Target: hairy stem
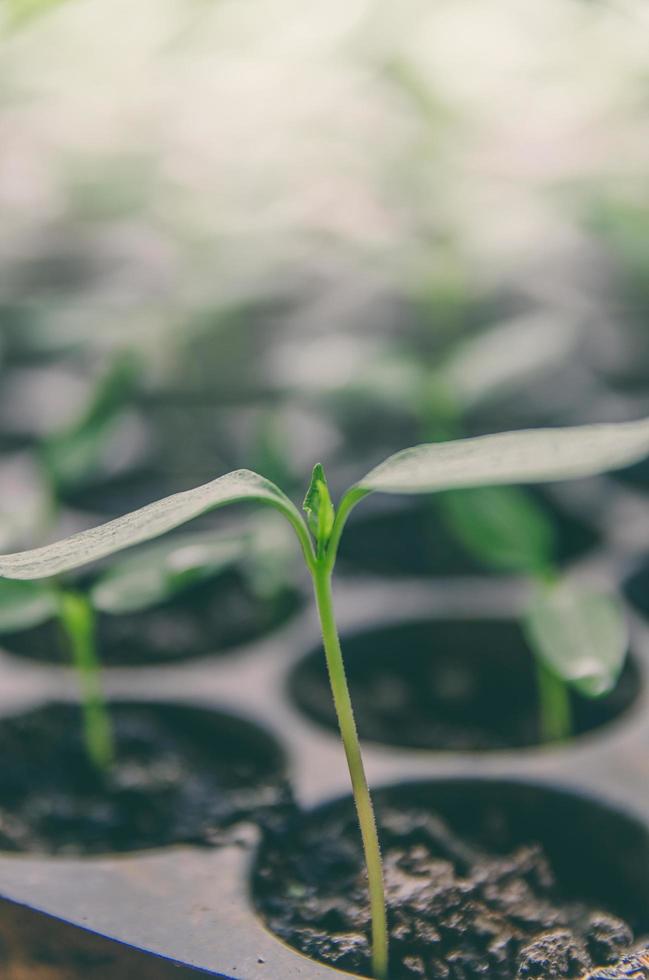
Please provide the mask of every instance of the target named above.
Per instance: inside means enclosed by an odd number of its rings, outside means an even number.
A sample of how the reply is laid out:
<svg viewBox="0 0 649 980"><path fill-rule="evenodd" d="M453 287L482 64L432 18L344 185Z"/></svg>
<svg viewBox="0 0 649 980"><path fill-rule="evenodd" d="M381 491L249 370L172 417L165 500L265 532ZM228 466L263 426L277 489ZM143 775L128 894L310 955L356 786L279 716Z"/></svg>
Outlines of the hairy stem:
<svg viewBox="0 0 649 980"><path fill-rule="evenodd" d="M60 597L59 619L68 642L74 666L78 676L82 702L84 742L91 762L101 772L108 771L114 760L114 747L112 727L100 682L100 665L96 650L94 613L90 604L86 598L75 593L63 593Z"/></svg>
<svg viewBox="0 0 649 980"><path fill-rule="evenodd" d="M331 687L341 735L347 760L361 833L368 879L372 927L372 964L374 976L379 980L386 980L388 968L388 937L382 862L375 817L365 773L334 614L331 587L331 572L325 563L317 563L312 571L315 595L321 626L323 642Z"/></svg>
<svg viewBox="0 0 649 980"><path fill-rule="evenodd" d="M571 734L572 730L572 715L569 690L565 682L558 676L552 672L537 658L537 678L539 698L539 709L542 741L546 742L566 740Z"/></svg>

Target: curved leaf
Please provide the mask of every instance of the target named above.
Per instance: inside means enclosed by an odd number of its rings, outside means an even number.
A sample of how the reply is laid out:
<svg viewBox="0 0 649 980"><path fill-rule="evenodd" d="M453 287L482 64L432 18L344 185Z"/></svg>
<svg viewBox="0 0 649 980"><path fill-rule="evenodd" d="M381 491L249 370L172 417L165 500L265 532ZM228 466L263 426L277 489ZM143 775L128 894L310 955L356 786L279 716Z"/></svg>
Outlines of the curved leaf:
<svg viewBox="0 0 649 980"><path fill-rule="evenodd" d="M524 489L513 486L487 486L478 488L457 489L441 493L439 499L444 520L467 551L481 561L496 568L542 574L552 565L555 542L554 527L545 512Z"/></svg>
<svg viewBox="0 0 649 980"><path fill-rule="evenodd" d="M114 357L104 374L97 380L86 405L77 418L69 426L45 440L42 447L43 459L56 485L60 487L74 486L83 481L100 467L107 448L122 434L132 442L132 432L137 430L137 417L129 406L135 389L139 371L138 361L131 351L122 351Z"/></svg>
<svg viewBox="0 0 649 980"><path fill-rule="evenodd" d="M374 469L354 487L358 490L397 493L422 493L464 487L554 481L588 476L629 465L649 454L649 418L638 421L573 427L524 430L439 443L422 444L396 453Z"/></svg>
<svg viewBox="0 0 649 980"><path fill-rule="evenodd" d="M252 535L244 531L237 534L222 535L196 533L158 542L114 563L94 585L90 594L92 605L100 611L117 614L139 611L153 606L201 581L211 578L239 561L246 552Z"/></svg>
<svg viewBox="0 0 649 980"><path fill-rule="evenodd" d="M0 580L0 634L16 632L38 626L57 615L59 608L58 594L49 585L41 583Z"/></svg>
<svg viewBox="0 0 649 980"><path fill-rule="evenodd" d="M271 482L250 470L236 470L196 488L171 495L124 516L47 546L17 553L0 556L0 576L18 579L33 579L49 577L84 565L129 547L155 538L209 511L237 501L252 500L273 505L295 525L302 520L298 511L288 498Z"/></svg>
<svg viewBox="0 0 649 980"><path fill-rule="evenodd" d="M540 590L524 621L525 631L531 647L553 672L588 697L599 697L611 691L615 685L624 664L628 646L628 631L621 607L614 597L585 591L563 582Z"/></svg>
<svg viewBox="0 0 649 980"><path fill-rule="evenodd" d="M518 317L496 325L460 345L445 367L445 375L452 390L465 406L473 405L497 395L523 389L530 379L561 364L577 344L583 332L581 323L561 316L557 311L542 311Z"/></svg>

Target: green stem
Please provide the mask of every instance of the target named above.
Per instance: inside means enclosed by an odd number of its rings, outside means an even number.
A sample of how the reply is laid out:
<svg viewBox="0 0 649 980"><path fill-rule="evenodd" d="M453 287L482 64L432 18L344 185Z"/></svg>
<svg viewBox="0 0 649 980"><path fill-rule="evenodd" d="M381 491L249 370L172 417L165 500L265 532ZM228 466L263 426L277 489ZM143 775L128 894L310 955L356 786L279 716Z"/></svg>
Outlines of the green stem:
<svg viewBox="0 0 649 980"><path fill-rule="evenodd" d="M100 665L96 650L95 621L93 609L86 598L76 593L65 592L60 595L59 619L69 644L73 662L78 676L82 702L84 740L90 760L99 771L106 772L114 762L114 746L112 728L100 682Z"/></svg>
<svg viewBox="0 0 649 980"><path fill-rule="evenodd" d="M559 677L548 669L541 660L537 657L537 678L539 698L539 706L542 742L565 741L572 733L572 715L569 690L565 682Z"/></svg>
<svg viewBox="0 0 649 980"><path fill-rule="evenodd" d="M386 980L388 968L388 935L382 863L375 817L364 768L335 619L331 588L331 570L324 561L316 563L312 571L315 596L321 625L323 642L332 693L352 784L353 795L360 827L368 878L372 927L372 965L374 976L379 980Z"/></svg>

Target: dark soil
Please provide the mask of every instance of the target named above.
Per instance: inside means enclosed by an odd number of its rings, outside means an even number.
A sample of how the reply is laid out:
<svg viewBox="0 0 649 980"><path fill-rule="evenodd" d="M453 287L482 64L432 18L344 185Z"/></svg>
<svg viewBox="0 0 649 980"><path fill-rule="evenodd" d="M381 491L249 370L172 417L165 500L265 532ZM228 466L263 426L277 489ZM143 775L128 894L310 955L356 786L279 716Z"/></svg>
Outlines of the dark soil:
<svg viewBox="0 0 649 980"><path fill-rule="evenodd" d="M542 741L535 663L518 623L511 621L488 620L460 621L428 621L388 627L343 638L346 668L359 731L362 739L406 747L452 750L493 750L534 745ZM640 677L634 661L630 658L613 693L595 701L572 693L573 732L578 736L608 723L630 708L640 689ZM290 680L291 695L303 712L334 731L336 726L323 653L319 648L299 663Z"/></svg>
<svg viewBox="0 0 649 980"><path fill-rule="evenodd" d="M8 903L3 903L0 907L0 975L3 980L107 980L195 980L201 975L193 970L176 967L161 960L84 931L54 919Z"/></svg>
<svg viewBox="0 0 649 980"><path fill-rule="evenodd" d="M342 538L339 551L341 571L362 571L379 575L416 576L439 575L447 576L484 574L489 569L465 550L446 525L432 498L364 515L361 507L351 519ZM537 489L527 488L536 501L551 519L556 531L556 562L562 566L584 555L598 543L598 535L594 528L582 522L559 507L550 496Z"/></svg>
<svg viewBox="0 0 649 980"><path fill-rule="evenodd" d="M378 793L378 815L384 858L391 947L391 980L512 980L578 978L594 967L615 963L633 945L635 929L648 925L624 918L634 900L638 911L646 900L646 886L621 880L628 855L598 855L596 843L612 851L612 840L599 839L607 824L600 810L590 826L586 802L580 801L576 815L560 805L544 805L536 790L517 789L523 794L511 813L505 787L501 804L490 789L485 794L462 791L459 784L440 788L441 815L422 801L387 800ZM272 931L303 953L345 970L370 974L367 888L356 824L350 804L329 807L305 820L290 834L267 844L256 875L257 902ZM624 844L636 847L635 858L646 876L648 854L646 835L638 849L638 827ZM540 844L534 833L542 828L546 839ZM573 826L560 818L578 818Z"/></svg>
<svg viewBox="0 0 649 980"><path fill-rule="evenodd" d="M240 719L207 710L174 705L146 705L121 703L109 706L116 738L116 761L108 775L101 775L89 762L82 740L79 712L75 705L53 704L0 722L0 754L4 760L0 799L0 848L7 851L67 854L105 853L186 843L209 845L218 843L224 831L242 820L268 824L290 805L290 792L285 776L283 755L267 733Z"/></svg>
<svg viewBox="0 0 649 980"><path fill-rule="evenodd" d="M100 614L97 621L98 647L102 664L111 666L162 663L224 652L258 637L287 620L301 606L298 592L287 587L271 597L263 598L255 594L241 574L232 570L178 595L169 601L146 611L119 615ZM50 622L33 629L0 636L0 646L15 654L49 662L68 663L69 659L65 640L57 623Z"/></svg>
<svg viewBox="0 0 649 980"><path fill-rule="evenodd" d="M632 466L616 472L615 477L622 482L642 490L647 490L649 487L649 461L645 459Z"/></svg>
<svg viewBox="0 0 649 980"><path fill-rule="evenodd" d="M632 603L645 617L649 617L649 563L644 563L628 578L624 585L624 590L629 599Z"/></svg>

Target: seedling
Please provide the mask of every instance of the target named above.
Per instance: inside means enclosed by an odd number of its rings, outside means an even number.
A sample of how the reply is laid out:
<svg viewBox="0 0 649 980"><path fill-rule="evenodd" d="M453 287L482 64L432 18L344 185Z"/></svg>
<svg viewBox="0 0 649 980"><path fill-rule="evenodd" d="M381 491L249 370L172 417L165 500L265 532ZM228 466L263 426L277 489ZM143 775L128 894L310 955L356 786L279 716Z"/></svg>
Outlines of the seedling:
<svg viewBox="0 0 649 980"><path fill-rule="evenodd" d="M159 536L208 511L238 501L253 501L274 507L284 515L296 533L313 585L334 702L349 770L367 868L372 927L372 966L375 977L384 980L388 974L388 933L382 864L377 829L348 689L333 605L332 579L339 543L351 510L372 492L422 494L473 486L539 482L584 477L631 464L649 454L649 419L630 423L513 432L443 443L425 444L398 452L379 465L344 493L336 510L331 498L323 468L317 464L304 503L306 520L285 494L274 484L250 470L237 470L200 487L170 496L118 519L44 547L0 557L0 575L10 579L38 579L54 576ZM602 668L594 656L579 665L580 679L585 683L598 677Z"/></svg>
<svg viewBox="0 0 649 980"><path fill-rule="evenodd" d="M77 673L83 713L83 735L88 757L99 773L107 774L114 760L114 742L109 712L102 692L100 652L97 641L97 614L118 615L146 611L174 598L198 584L236 566L246 579L251 591L261 600L271 599L286 583L288 576L286 557L289 531L273 522L260 520L227 534L201 533L184 535L154 544L113 563L86 588L68 586L61 581L15 581L0 578L0 636L35 628L53 620L58 623L64 647Z"/></svg>
<svg viewBox="0 0 649 980"><path fill-rule="evenodd" d="M134 354L125 349L114 356L105 371L97 380L78 416L63 429L47 437L39 447L37 451L55 496L62 491L84 484L99 469L107 450L129 421L129 404L136 388L139 372L139 364Z"/></svg>
<svg viewBox="0 0 649 980"><path fill-rule="evenodd" d="M83 717L83 736L89 760L99 773L106 773L114 761L114 747L112 729L100 681L100 667L97 650L95 612L87 596L80 592L66 588L57 583L29 581L22 582L5 580L0 582L0 634L36 627L52 619L58 622L63 640L79 679Z"/></svg>
<svg viewBox="0 0 649 980"><path fill-rule="evenodd" d="M530 607L522 615L523 630L536 663L541 740L558 741L567 738L572 730L570 687L587 697L599 697L612 691L623 666L627 645L626 626L617 602L613 598L594 594L585 586L564 580L556 562L556 532L544 510L523 486L486 486L453 489L439 494L431 502L449 532L470 556L497 570L527 575L535 591ZM528 380L560 363L579 341L582 327L573 321L537 312L496 324L468 340L449 339L433 370L419 358L371 362L354 386L372 399L391 400L399 411L405 408L416 418L423 440L442 441L461 438L467 411L482 407L496 396L518 391ZM589 659L594 644L599 647L598 663L609 663L609 670L596 685L585 685L573 676L576 661ZM594 635L589 623L605 619L608 628ZM569 634L573 637L568 657L560 637ZM435 539L429 536L428 547L435 549Z"/></svg>

